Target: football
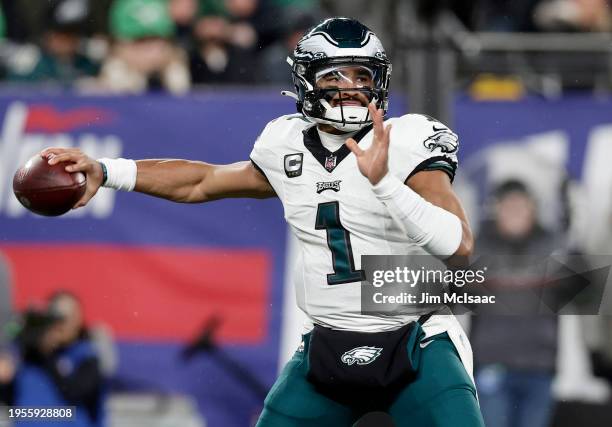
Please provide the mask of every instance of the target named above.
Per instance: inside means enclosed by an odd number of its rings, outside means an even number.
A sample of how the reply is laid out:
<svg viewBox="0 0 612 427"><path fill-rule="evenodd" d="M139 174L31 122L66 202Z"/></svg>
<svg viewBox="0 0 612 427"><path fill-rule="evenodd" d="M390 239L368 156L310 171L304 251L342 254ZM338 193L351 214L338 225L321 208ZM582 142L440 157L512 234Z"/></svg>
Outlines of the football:
<svg viewBox="0 0 612 427"><path fill-rule="evenodd" d="M37 154L31 158L20 168L16 172L13 179L13 191L20 203L29 210L37 214L45 216L59 216L69 211L84 194L86 189L86 177L82 172L71 173L65 172L66 162L59 163L54 165L49 165L47 160Z"/></svg>

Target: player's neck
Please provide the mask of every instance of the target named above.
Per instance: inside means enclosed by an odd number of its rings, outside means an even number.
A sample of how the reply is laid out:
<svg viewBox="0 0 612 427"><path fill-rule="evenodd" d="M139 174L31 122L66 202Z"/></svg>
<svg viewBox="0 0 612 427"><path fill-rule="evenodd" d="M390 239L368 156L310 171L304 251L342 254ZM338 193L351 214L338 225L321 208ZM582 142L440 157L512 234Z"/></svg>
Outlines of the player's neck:
<svg viewBox="0 0 612 427"><path fill-rule="evenodd" d="M331 133L323 131L320 127L317 129L321 144L329 151L333 153L339 149L344 145L347 138L352 137L357 133L357 131L351 132L343 132Z"/></svg>

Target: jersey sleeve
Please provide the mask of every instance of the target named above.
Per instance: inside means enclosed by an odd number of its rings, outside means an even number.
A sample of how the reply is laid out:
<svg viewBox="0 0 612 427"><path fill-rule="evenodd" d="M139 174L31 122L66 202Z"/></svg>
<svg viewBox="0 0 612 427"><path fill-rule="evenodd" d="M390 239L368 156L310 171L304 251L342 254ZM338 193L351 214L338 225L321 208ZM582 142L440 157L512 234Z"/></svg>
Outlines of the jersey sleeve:
<svg viewBox="0 0 612 427"><path fill-rule="evenodd" d="M444 124L428 116L415 114L409 114L396 119L389 120L392 124L389 158L389 167L391 172L404 182L413 175L421 171L439 170L445 172L453 182L458 164L457 155L459 145L458 136Z"/></svg>
<svg viewBox="0 0 612 427"><path fill-rule="evenodd" d="M255 168L267 178L266 170L270 170L272 166L271 162L273 161L272 148L269 142L271 129L273 122L269 122L265 127L256 140L249 157Z"/></svg>
<svg viewBox="0 0 612 427"><path fill-rule="evenodd" d="M279 154L287 151L284 144L291 139L294 132L297 121L293 115L287 115L275 119L268 123L257 139L250 154L250 159L254 167L263 174L274 189L277 195L282 198L282 194L283 188L282 179L286 172L282 156Z"/></svg>

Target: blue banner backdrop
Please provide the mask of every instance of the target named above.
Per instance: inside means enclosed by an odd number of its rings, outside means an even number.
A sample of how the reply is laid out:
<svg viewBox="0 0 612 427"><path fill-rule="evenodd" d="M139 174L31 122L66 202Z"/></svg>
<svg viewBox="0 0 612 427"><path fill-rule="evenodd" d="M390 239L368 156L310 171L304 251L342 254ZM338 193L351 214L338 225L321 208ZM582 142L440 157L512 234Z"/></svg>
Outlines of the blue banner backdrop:
<svg viewBox="0 0 612 427"><path fill-rule="evenodd" d="M217 163L230 163L247 159L257 135L270 119L295 111L292 103L274 93L232 90L190 95L180 98L158 95L139 97L92 97L62 96L0 97L0 243L14 269L16 302L20 308L43 295L48 288L32 281L54 282L54 277L33 276L19 270L37 265L41 259L33 259L29 248L83 249L77 260L66 259L64 269L89 275L75 275L73 284L62 282L85 296L85 308L97 305L95 295L104 295L104 285L91 278L101 269L109 277L121 278L123 272L95 261L95 257L105 250L145 251L150 248L167 252L169 257L181 250L193 250L206 262L212 256L230 257L254 253L254 268L270 283L259 285L264 298L255 305L237 301L236 293L215 298L223 304L240 306L228 315L231 326L220 337L221 344L228 355L251 372L266 386L270 386L276 375L281 317L286 233L282 210L278 201L227 200L206 205L186 206L140 195L104 191L86 208L61 218L43 219L28 213L15 202L11 189L12 175L19 164L45 146L59 145L80 147L94 157L163 158L184 158ZM117 383L122 389L186 393L196 397L201 411L211 426L242 426L250 424L261 408L262 400L205 354L186 362L179 357L189 330L196 331L212 312L201 318L185 319L159 304L149 309L178 324L176 336L144 332L146 324L123 331L123 316L116 328L120 360ZM502 141L516 141L544 131L561 130L571 141L568 167L574 177L582 176L586 142L593 127L612 123L612 103L579 96L552 102L533 98L517 103L478 103L462 98L457 100L455 129L462 139L461 163L487 146ZM223 293L209 277L213 273L195 266L190 272L190 280L203 283L202 299L212 289ZM265 311L263 331L239 313L257 309ZM107 312L97 313L90 320L113 324L116 313L110 304ZM172 300L173 285L171 266L169 276L159 283ZM391 116L406 112L406 105L397 97L392 103ZM130 288L135 290L131 298L147 298L147 283ZM244 273L244 286L249 287L249 271L237 264L238 273ZM133 272L128 275L133 280L146 277ZM180 324L191 321L194 325L182 330ZM174 273L178 279L184 273L178 266Z"/></svg>

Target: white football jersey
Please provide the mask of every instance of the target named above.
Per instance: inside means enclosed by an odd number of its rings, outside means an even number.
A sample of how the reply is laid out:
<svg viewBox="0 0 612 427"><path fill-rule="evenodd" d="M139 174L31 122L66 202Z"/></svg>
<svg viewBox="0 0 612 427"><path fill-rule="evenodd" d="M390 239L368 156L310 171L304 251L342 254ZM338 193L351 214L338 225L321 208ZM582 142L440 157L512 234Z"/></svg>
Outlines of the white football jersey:
<svg viewBox="0 0 612 427"><path fill-rule="evenodd" d="M270 122L256 141L251 156L252 163L265 175L283 204L285 218L299 241L300 262L294 276L298 304L312 322L336 329L370 332L393 330L419 317L419 312L392 316L361 314L361 282L365 277L360 267L362 255L400 255L423 253L401 230L374 194L370 183L359 171L355 157L345 145L333 153L322 146L315 124L306 121L299 113L280 117ZM453 179L457 164L458 139L456 135L444 125L426 116L412 114L388 119L385 124L393 124L389 152L389 170L403 182L412 175L423 170L443 170ZM373 133L370 126L358 132L354 137L365 150L372 142Z"/></svg>

